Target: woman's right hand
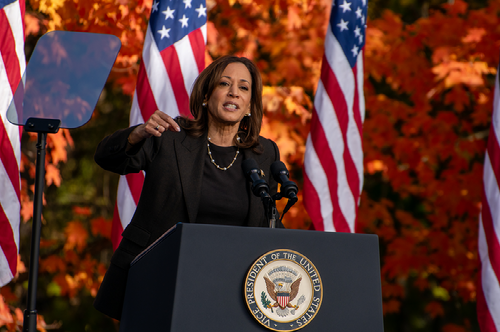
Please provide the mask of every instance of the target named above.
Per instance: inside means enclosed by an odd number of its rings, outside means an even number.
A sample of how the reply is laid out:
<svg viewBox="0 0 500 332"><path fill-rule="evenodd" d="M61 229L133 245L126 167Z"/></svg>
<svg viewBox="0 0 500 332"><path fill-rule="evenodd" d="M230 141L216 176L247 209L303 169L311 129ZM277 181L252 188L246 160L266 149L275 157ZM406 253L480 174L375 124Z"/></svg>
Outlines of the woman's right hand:
<svg viewBox="0 0 500 332"><path fill-rule="evenodd" d="M133 145L138 143L143 140L152 136L160 137L162 133L168 130L176 132L180 131L179 125L174 121L172 117L158 110L157 109L145 123L136 127L130 134L128 138L128 142Z"/></svg>

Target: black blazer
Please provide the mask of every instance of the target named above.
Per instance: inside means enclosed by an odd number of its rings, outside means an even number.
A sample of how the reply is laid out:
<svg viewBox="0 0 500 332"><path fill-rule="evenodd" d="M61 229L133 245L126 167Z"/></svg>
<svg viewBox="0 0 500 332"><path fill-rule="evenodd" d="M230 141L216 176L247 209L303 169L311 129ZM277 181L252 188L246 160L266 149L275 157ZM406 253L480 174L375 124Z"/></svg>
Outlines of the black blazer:
<svg viewBox="0 0 500 332"><path fill-rule="evenodd" d="M110 266L104 278L95 300L94 305L98 310L115 319L120 320L129 266L134 258L176 223L196 222L200 196L207 139L205 134L199 138L190 137L182 129L179 133L167 131L160 137L152 137L141 142L127 151L127 138L135 126L117 132L103 139L96 149L95 160L102 168L122 175L144 170L146 174L140 199L133 218L122 234L122 241L112 257ZM279 159L279 151L274 141L259 137L263 150L263 154L258 154L249 149L242 150L243 159L255 158L264 175L264 179L269 183L272 196L277 190L277 184L271 176L270 165ZM251 183L246 183L250 205L247 226L254 227L268 227L263 205L260 199L251 193ZM284 227L280 224L276 227Z"/></svg>

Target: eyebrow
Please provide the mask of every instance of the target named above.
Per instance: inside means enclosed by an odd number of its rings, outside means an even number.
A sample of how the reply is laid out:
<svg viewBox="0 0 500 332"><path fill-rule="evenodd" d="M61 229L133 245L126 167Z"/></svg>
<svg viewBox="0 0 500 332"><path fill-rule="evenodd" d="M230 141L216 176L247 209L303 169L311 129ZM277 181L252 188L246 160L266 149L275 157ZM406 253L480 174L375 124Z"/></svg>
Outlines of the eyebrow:
<svg viewBox="0 0 500 332"><path fill-rule="evenodd" d="M240 81L247 82L249 84L251 83L249 81L244 79L240 79ZM221 76L221 78L224 77L230 79L232 78L229 76Z"/></svg>

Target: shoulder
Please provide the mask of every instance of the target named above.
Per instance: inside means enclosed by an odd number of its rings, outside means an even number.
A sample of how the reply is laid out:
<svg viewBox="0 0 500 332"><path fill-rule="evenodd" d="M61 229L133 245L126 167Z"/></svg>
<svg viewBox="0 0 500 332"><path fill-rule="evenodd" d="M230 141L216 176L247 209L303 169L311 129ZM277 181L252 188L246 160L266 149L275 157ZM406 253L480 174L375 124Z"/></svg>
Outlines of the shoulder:
<svg viewBox="0 0 500 332"><path fill-rule="evenodd" d="M262 136L259 136L259 143L264 144L262 145L267 144L275 144L275 142L270 139L267 138Z"/></svg>
<svg viewBox="0 0 500 332"><path fill-rule="evenodd" d="M273 148L277 147L276 143L272 140L264 137L263 136L259 136L259 143L265 148Z"/></svg>
<svg viewBox="0 0 500 332"><path fill-rule="evenodd" d="M274 155L276 159L279 159L279 149L277 145L273 140L260 136L259 137L259 142L262 148L262 154L269 156L270 155Z"/></svg>

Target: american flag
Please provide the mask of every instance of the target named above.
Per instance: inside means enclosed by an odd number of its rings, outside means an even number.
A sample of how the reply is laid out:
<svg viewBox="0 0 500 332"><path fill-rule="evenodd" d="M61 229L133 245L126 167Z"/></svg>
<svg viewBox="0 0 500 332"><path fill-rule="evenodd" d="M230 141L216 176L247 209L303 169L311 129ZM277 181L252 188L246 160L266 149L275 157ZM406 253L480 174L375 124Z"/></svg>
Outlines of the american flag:
<svg viewBox="0 0 500 332"><path fill-rule="evenodd" d="M153 0L150 19L147 29L137 81L137 85L130 114L130 126L143 123L157 110L163 111L173 117L180 115L190 116L189 105L189 96L192 85L199 74L205 67L205 48L207 37L207 10L204 0L185 0L181 1L163 0ZM119 182L117 200L114 213L112 235L113 246L115 250L121 240L121 233L130 221L135 211L140 195L144 179L144 173L133 173L121 177Z"/></svg>
<svg viewBox="0 0 500 332"><path fill-rule="evenodd" d="M497 70L496 84L495 88L492 119L484 165L483 182L484 187L482 205L479 221L479 232L478 247L481 266L479 274L479 280L477 292L477 313L479 325L482 332L500 332L500 188L500 140L499 136L500 130L500 87L499 74Z"/></svg>
<svg viewBox="0 0 500 332"><path fill-rule="evenodd" d="M24 48L24 22L25 4L24 0L0 0L0 287L6 284L15 276L17 268L17 258L19 246L20 200L20 162L21 158L20 139L20 128L8 122L6 114L8 108L26 67Z"/></svg>
<svg viewBox="0 0 500 332"><path fill-rule="evenodd" d="M304 204L316 230L348 232L354 232L357 215L357 208L363 181L362 125L365 111L363 88L363 51L365 43L365 37L367 10L367 0L334 0L332 6L325 42L325 51L322 62L321 76L315 96L310 133L307 140L304 167Z"/></svg>

